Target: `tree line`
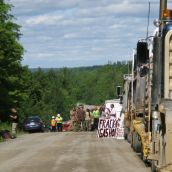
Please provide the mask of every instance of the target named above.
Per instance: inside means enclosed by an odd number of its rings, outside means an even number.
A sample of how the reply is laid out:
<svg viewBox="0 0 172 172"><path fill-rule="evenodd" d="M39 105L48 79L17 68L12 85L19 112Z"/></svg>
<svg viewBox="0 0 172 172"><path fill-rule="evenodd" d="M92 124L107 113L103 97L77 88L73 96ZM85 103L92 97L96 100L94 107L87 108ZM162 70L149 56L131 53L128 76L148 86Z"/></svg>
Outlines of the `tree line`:
<svg viewBox="0 0 172 172"><path fill-rule="evenodd" d="M19 42L21 35L20 30L20 26L14 22L14 16L10 14L12 5L8 4L3 0L0 0L0 121L9 121L10 107L16 106L19 112L20 119L21 123L27 116L33 115L37 115L41 116L43 120L48 121L52 116L60 112L65 120L69 119L69 110L78 103L91 104L98 105L103 104L105 100L115 98L116 94L115 89L117 85L122 85L123 74L128 73L128 65L123 62L110 63L105 65L88 67L72 68L50 69L41 69L41 68L34 70L20 64L23 58L24 48Z"/></svg>

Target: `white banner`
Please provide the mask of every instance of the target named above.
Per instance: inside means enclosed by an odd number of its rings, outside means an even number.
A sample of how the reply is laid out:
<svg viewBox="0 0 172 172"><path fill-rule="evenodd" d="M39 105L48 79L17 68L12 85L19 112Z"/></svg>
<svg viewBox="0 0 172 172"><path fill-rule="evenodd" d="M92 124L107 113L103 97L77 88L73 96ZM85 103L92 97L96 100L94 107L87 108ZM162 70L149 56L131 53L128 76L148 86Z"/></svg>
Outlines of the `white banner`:
<svg viewBox="0 0 172 172"><path fill-rule="evenodd" d="M112 116L108 118L104 117L99 118L99 121L97 134L99 138L105 137L106 138L111 138L124 139L124 134L123 121L123 114L121 117L117 117L117 118Z"/></svg>

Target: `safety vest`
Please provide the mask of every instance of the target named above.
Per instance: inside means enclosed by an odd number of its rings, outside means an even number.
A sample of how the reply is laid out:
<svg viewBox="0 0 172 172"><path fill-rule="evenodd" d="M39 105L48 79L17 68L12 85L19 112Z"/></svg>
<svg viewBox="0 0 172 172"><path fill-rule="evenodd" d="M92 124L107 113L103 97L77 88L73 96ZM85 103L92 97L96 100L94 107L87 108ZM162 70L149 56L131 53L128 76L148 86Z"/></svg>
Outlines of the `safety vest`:
<svg viewBox="0 0 172 172"><path fill-rule="evenodd" d="M94 116L94 118L99 118L100 117L100 113L99 110L97 110L93 112Z"/></svg>
<svg viewBox="0 0 172 172"><path fill-rule="evenodd" d="M57 117L56 119L57 123L62 123L62 117Z"/></svg>
<svg viewBox="0 0 172 172"><path fill-rule="evenodd" d="M55 119L51 119L51 125L52 127L56 126L56 120Z"/></svg>

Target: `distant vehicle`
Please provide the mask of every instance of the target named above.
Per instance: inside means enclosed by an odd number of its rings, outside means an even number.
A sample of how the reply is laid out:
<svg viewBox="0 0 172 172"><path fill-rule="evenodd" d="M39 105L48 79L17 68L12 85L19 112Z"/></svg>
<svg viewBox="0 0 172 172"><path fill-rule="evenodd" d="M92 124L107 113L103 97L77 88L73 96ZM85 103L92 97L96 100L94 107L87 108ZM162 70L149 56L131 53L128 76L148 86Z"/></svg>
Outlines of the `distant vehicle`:
<svg viewBox="0 0 172 172"><path fill-rule="evenodd" d="M23 127L24 131L32 132L37 131L43 132L45 127L45 126L43 122L39 116L31 116L29 117L25 120L24 125Z"/></svg>

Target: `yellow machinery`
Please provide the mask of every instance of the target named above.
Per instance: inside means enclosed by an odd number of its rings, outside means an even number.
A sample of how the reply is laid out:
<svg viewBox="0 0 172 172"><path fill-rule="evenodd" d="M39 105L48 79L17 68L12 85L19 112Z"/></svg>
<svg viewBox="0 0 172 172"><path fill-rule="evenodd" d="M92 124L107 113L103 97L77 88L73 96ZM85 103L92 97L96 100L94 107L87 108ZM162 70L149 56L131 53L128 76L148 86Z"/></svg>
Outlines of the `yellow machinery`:
<svg viewBox="0 0 172 172"><path fill-rule="evenodd" d="M147 38L143 40L138 41L136 49L133 53L133 60L132 71L131 75L124 75L123 110L125 114L125 119L124 123L125 127L125 138L130 142L132 147L134 151L140 153L144 161L150 163L151 165L152 172L161 171L165 172L172 171L172 10L167 8L167 0L160 0L160 11L159 20L155 22L157 28L152 36Z"/></svg>

